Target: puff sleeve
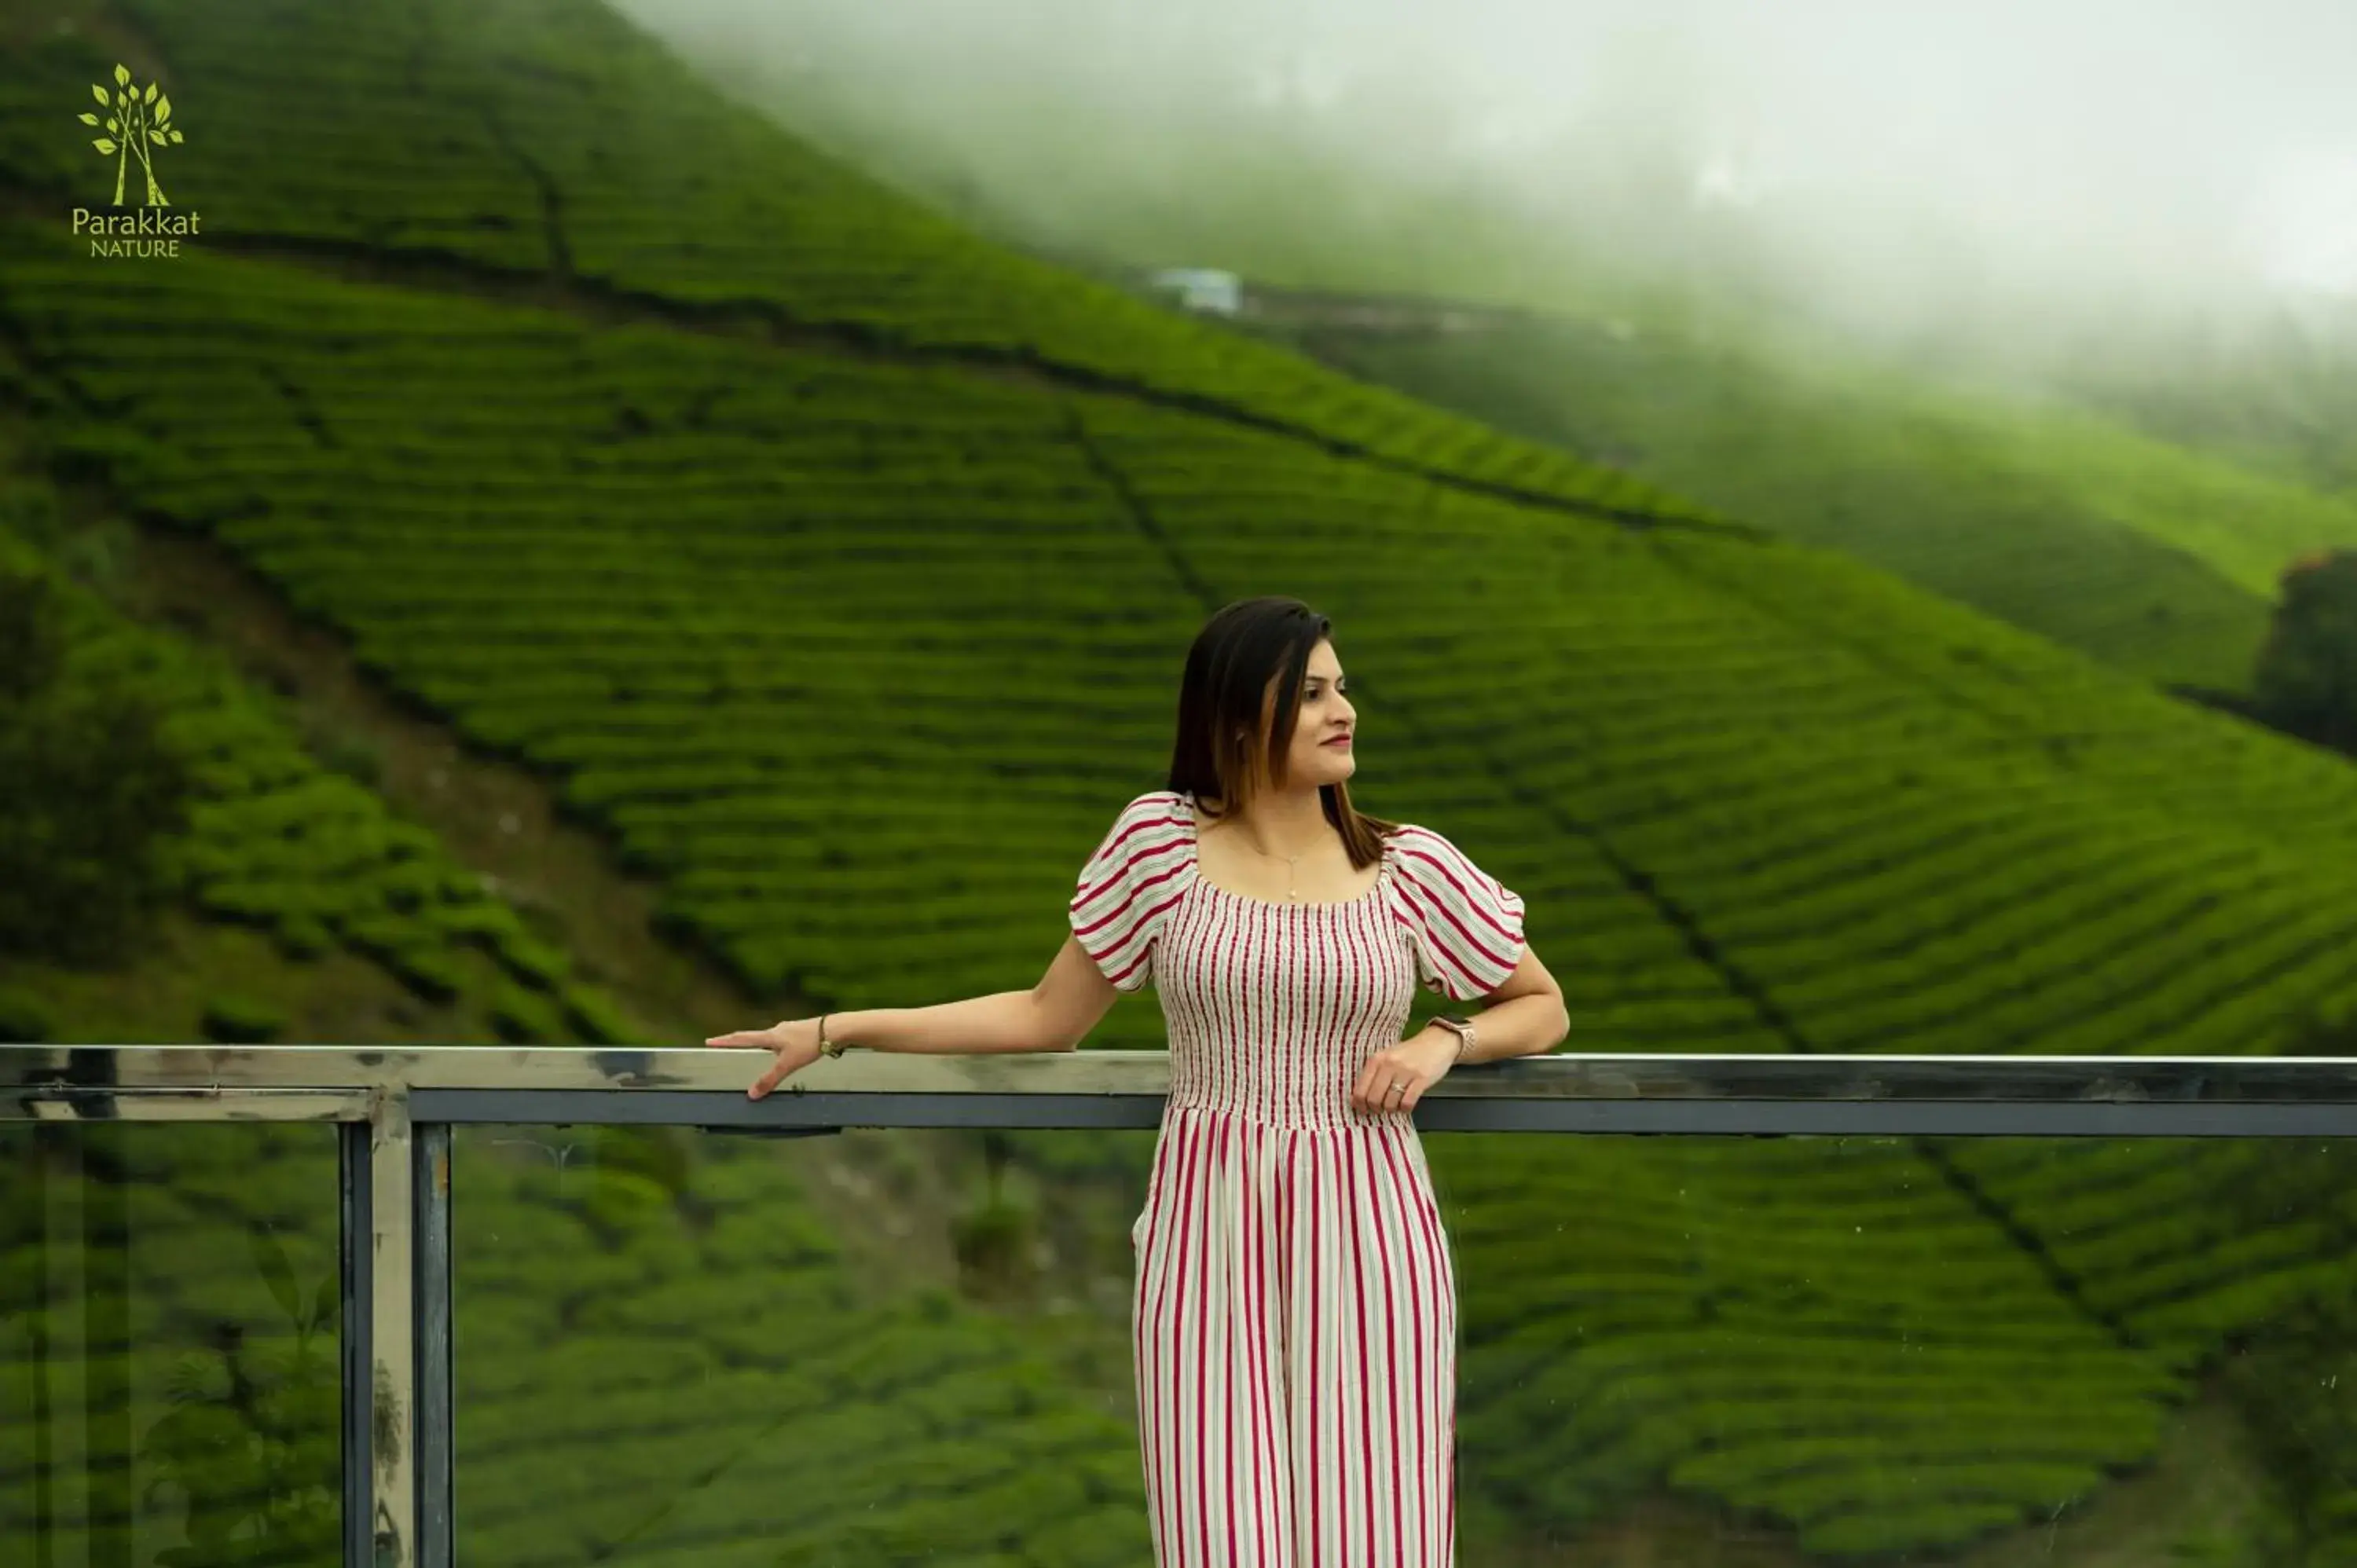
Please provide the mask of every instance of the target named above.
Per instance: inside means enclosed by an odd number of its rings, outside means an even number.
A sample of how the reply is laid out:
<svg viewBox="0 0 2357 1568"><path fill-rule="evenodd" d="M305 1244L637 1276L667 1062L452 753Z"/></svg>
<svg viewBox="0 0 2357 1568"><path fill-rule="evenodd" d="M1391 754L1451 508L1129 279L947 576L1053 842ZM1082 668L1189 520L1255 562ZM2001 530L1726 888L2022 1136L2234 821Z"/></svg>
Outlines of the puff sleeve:
<svg viewBox="0 0 2357 1568"><path fill-rule="evenodd" d="M1189 863L1186 828L1172 815L1174 804L1183 811L1183 801L1165 791L1136 797L1122 810L1080 872L1077 887L1069 906L1072 934L1119 992L1140 990L1154 976L1156 946L1165 919L1182 892L1181 873Z"/></svg>
<svg viewBox="0 0 2357 1568"><path fill-rule="evenodd" d="M1482 870L1447 838L1431 829L1405 823L1393 839L1402 918L1414 948L1418 981L1426 988L1457 1001L1475 1001L1495 991L1516 971L1525 946L1523 898Z"/></svg>

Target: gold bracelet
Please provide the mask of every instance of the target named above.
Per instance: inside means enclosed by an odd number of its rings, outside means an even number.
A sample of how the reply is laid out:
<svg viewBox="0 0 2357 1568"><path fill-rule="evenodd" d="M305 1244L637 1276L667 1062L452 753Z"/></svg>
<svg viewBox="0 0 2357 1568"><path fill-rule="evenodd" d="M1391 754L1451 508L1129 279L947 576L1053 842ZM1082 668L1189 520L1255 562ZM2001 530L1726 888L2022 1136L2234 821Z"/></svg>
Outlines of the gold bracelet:
<svg viewBox="0 0 2357 1568"><path fill-rule="evenodd" d="M818 1029L819 1044L822 1054L830 1058L839 1058L847 1047L847 1042L830 1042L825 1033L825 1023L827 1015L820 1015Z"/></svg>

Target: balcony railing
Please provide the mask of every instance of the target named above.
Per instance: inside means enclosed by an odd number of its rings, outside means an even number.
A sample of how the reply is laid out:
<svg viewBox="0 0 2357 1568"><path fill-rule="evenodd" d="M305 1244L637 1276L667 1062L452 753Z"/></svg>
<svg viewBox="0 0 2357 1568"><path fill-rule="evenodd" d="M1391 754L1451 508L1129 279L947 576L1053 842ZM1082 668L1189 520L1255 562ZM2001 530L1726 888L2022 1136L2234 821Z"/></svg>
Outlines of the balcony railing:
<svg viewBox="0 0 2357 1568"><path fill-rule="evenodd" d="M765 1052L719 1049L0 1045L0 1123L333 1122L339 1145L343 1562L447 1568L453 1563L451 1134L461 1124L664 1126L795 1137L858 1129L1150 1129L1159 1121L1169 1076L1166 1053L1108 1051L1009 1056L850 1055L816 1063L758 1102L744 1089L770 1061ZM1755 1136L2342 1139L2357 1133L2357 1058L1562 1055L1459 1068L1427 1093L1414 1118L1423 1132Z"/></svg>

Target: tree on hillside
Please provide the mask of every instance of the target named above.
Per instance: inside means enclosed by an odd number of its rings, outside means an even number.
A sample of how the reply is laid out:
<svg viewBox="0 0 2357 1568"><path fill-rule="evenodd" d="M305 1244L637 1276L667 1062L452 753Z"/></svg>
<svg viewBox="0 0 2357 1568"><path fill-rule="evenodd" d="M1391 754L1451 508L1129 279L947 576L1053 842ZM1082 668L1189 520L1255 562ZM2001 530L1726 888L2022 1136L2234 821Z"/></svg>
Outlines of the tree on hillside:
<svg viewBox="0 0 2357 1568"><path fill-rule="evenodd" d="M2265 721L2287 733L2357 756L2357 550L2312 552L2293 564L2280 577L2281 595L2255 673L2255 695Z"/></svg>
<svg viewBox="0 0 2357 1568"><path fill-rule="evenodd" d="M185 832L193 783L184 762L158 736L162 716L150 698L122 682L75 668L48 578L37 573L0 569L0 954L102 965L126 958L148 911L172 890L162 855L168 840Z"/></svg>

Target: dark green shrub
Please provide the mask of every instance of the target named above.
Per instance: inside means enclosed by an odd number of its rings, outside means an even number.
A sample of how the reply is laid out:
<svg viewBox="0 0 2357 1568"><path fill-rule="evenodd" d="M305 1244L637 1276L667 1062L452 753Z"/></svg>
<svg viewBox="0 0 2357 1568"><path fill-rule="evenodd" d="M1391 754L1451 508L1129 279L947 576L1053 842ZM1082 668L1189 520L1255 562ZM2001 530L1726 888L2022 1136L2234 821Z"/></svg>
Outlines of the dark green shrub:
<svg viewBox="0 0 2357 1568"><path fill-rule="evenodd" d="M242 996L219 996L207 1003L199 1025L205 1039L213 1043L231 1044L268 1042L279 1038L288 1022L283 1010L265 1002Z"/></svg>
<svg viewBox="0 0 2357 1568"><path fill-rule="evenodd" d="M353 731L334 721L314 714L307 714L301 722L305 746L325 768L349 778L374 791L382 785L383 771L382 746L371 737Z"/></svg>
<svg viewBox="0 0 2357 1568"><path fill-rule="evenodd" d="M643 1038L618 1006L602 994L569 985L562 993L565 1022L578 1038L559 1043L601 1045L660 1043Z"/></svg>
<svg viewBox="0 0 2357 1568"><path fill-rule="evenodd" d="M514 1044L561 1044L567 1031L561 1012L548 998L527 990L502 977L494 983L490 1010L490 1023L501 1040Z"/></svg>
<svg viewBox="0 0 2357 1568"><path fill-rule="evenodd" d="M141 1457L178 1488L186 1502L186 1544L162 1550L154 1560L162 1568L243 1568L254 1564L331 1563L338 1561L341 1523L338 1274L331 1269L305 1296L283 1247L259 1224L249 1230L255 1263L296 1337L291 1350L274 1353L248 1347L241 1324L217 1324L213 1354L182 1358L167 1394L172 1406L143 1436Z"/></svg>
<svg viewBox="0 0 2357 1568"><path fill-rule="evenodd" d="M334 937L323 921L313 916L285 916L272 928L280 950L289 957L298 960L310 960L319 957L334 945Z"/></svg>
<svg viewBox="0 0 2357 1568"><path fill-rule="evenodd" d="M56 1027L55 1017L41 1002L28 993L15 989L0 989L0 1044L42 1044L53 1041Z"/></svg>
<svg viewBox="0 0 2357 1568"><path fill-rule="evenodd" d="M185 762L162 738L164 713L120 675L102 676L73 669L53 584L40 573L0 568L0 952L93 965L133 953L151 909L178 890L168 844L187 831L194 780Z"/></svg>
<svg viewBox="0 0 2357 1568"><path fill-rule="evenodd" d="M2255 673L2255 699L2269 724L2316 743L2357 755L2357 551L2335 550L2307 555L2282 575L2282 594Z"/></svg>

